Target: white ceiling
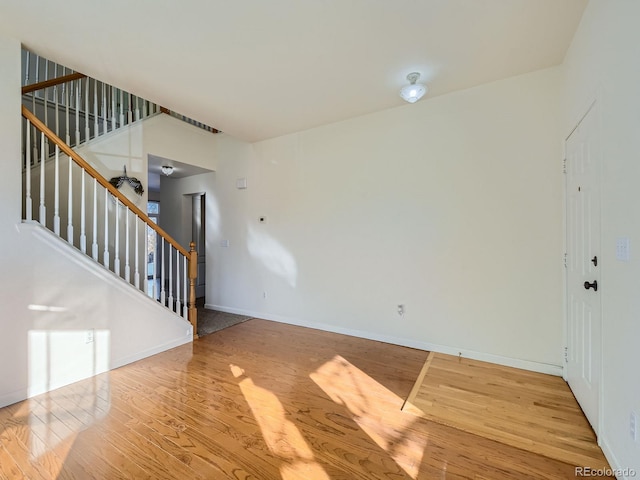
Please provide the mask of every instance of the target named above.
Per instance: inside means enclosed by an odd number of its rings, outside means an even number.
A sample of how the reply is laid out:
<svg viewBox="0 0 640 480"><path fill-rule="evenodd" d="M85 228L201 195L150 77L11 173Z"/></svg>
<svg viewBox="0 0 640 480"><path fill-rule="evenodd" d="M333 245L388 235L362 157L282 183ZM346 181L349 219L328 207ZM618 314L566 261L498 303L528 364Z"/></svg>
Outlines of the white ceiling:
<svg viewBox="0 0 640 480"><path fill-rule="evenodd" d="M402 105L398 92L409 72L420 71L430 90L423 102L434 96L561 63L588 0L183 0L177 1L163 0L0 0L0 31L21 41L28 48L55 61L139 95L247 141L260 140Z"/></svg>

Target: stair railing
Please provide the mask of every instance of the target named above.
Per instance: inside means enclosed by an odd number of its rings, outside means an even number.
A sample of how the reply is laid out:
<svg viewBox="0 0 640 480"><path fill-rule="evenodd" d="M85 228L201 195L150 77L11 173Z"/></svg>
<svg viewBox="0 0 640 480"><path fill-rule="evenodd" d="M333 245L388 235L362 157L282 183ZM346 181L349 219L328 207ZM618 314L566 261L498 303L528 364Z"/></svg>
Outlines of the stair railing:
<svg viewBox="0 0 640 480"><path fill-rule="evenodd" d="M128 198L116 188L30 111L23 105L22 114L25 120L24 147L23 209L25 221L37 221L62 238L61 226L66 224L66 241L137 289L147 293L177 314L188 320L193 326L194 338L197 338L197 312L195 304L195 279L197 275L197 252L192 241L189 252L156 224ZM147 241L149 229L157 234L159 241L152 253ZM153 252L153 273L151 281L147 274L148 259ZM47 142L53 145L54 153L49 161ZM161 261L160 277L156 279L157 263ZM33 150L33 144L41 145L39 149ZM162 254L158 260L157 250ZM31 155L37 151L39 156Z"/></svg>
<svg viewBox="0 0 640 480"><path fill-rule="evenodd" d="M195 126L213 133L220 133L217 129L160 106L152 102L43 58L27 50L23 50L23 103L59 137L64 139L66 144L75 147L126 125L162 112ZM32 145L34 157L38 156L37 145Z"/></svg>

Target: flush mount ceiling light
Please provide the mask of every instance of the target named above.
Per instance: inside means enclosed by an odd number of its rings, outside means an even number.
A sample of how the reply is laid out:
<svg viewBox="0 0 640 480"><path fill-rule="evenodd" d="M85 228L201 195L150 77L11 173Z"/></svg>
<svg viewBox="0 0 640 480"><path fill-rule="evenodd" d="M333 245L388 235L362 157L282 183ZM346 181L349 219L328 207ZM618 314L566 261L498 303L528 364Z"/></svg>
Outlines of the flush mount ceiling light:
<svg viewBox="0 0 640 480"><path fill-rule="evenodd" d="M406 101L410 103L414 103L424 96L427 91L426 85L420 83L416 83L420 76L419 72L414 72L407 75L407 80L411 83L403 87L400 91L400 96Z"/></svg>
<svg viewBox="0 0 640 480"><path fill-rule="evenodd" d="M172 166L165 166L167 165L161 167L161 169L162 173L166 176L168 176L172 174L174 170L174 167Z"/></svg>

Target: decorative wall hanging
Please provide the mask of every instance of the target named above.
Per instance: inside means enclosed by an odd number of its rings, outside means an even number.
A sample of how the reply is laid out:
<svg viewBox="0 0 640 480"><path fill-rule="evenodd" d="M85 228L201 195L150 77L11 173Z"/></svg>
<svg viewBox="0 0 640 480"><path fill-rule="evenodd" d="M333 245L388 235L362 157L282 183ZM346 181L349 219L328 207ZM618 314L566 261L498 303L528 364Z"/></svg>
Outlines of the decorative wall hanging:
<svg viewBox="0 0 640 480"><path fill-rule="evenodd" d="M141 182L136 178L127 176L126 165L122 168L124 168L124 174L118 177L114 177L109 180L110 184L114 186L115 188L120 189L121 186L126 183L133 188L134 192L139 196L142 196L144 192L144 189Z"/></svg>

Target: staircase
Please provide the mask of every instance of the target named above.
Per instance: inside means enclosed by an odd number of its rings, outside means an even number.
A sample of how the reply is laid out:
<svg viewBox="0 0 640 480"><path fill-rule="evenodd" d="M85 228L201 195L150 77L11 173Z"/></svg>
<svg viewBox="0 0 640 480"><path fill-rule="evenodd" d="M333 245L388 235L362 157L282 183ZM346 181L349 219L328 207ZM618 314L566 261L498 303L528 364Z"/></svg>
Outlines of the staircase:
<svg viewBox="0 0 640 480"><path fill-rule="evenodd" d="M25 50L23 54L23 199L23 222L39 224L92 260L96 267L109 270L132 288L158 302L176 315L190 322L197 339L197 314L195 302L195 281L197 274L197 254L193 241L188 251L150 219L135 203L145 190L138 179L127 176L126 168L121 176L107 179L76 152L76 148L154 115L168 114L216 134L216 129L194 121L127 92L56 64ZM154 268L152 278L147 278L147 260L151 254L160 268ZM147 240L149 231L157 234L156 252L151 252Z"/></svg>

